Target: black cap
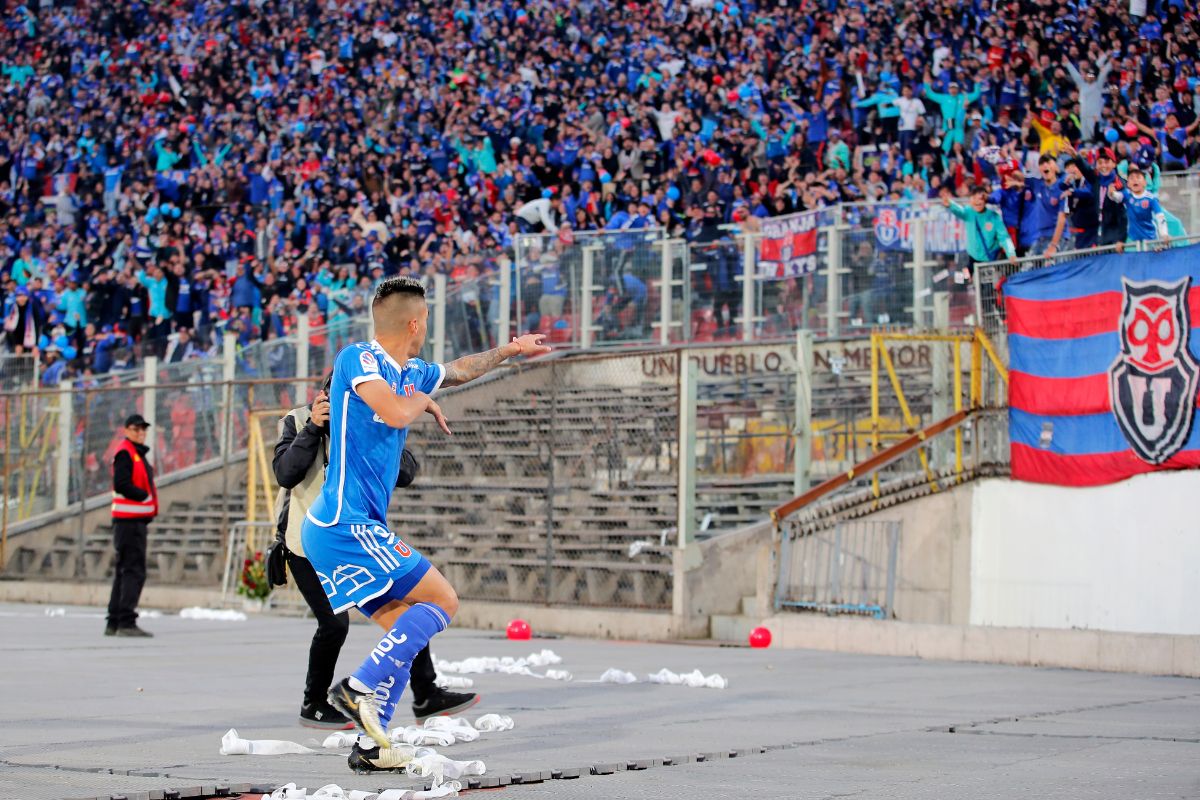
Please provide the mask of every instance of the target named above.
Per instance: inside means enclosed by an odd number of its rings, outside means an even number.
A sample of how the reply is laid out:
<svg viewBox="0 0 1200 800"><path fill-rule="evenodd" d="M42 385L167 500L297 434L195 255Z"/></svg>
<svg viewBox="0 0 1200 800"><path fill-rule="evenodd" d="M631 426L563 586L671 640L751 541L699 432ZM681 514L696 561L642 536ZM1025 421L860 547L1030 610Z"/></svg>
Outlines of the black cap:
<svg viewBox="0 0 1200 800"><path fill-rule="evenodd" d="M124 423L124 427L129 427L134 426L136 427L147 428L152 424L145 420L143 416L139 414L134 414L127 417Z"/></svg>

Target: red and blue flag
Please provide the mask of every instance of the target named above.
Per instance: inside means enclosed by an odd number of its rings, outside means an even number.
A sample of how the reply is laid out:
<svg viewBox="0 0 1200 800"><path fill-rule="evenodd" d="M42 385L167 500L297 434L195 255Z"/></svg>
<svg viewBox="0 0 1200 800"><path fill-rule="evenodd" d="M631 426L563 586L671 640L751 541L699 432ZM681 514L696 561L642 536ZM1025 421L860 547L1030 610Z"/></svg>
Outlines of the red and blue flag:
<svg viewBox="0 0 1200 800"><path fill-rule="evenodd" d="M1012 474L1015 479L1072 486L1102 485L1154 470L1200 467L1200 432L1193 427L1200 369L1200 309L1200 245L1157 252L1099 255L1055 267L1016 274L1003 283L1010 359L1010 427Z"/></svg>

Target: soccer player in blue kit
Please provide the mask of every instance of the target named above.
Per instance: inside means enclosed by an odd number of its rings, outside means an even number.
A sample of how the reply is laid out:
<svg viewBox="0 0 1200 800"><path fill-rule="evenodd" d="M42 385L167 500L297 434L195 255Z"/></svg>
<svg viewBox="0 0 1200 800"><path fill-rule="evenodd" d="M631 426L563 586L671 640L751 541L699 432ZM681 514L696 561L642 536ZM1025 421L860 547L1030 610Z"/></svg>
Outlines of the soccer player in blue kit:
<svg viewBox="0 0 1200 800"><path fill-rule="evenodd" d="M432 396L441 387L467 383L516 355L534 356L550 352L539 334L527 334L497 348L440 365L417 359L426 338L428 311L422 284L400 276L381 282L371 303L376 339L346 346L336 357L330 391L330 437L329 462L321 495L310 507L302 528L302 543L335 613L356 606L386 632L358 669L331 689L329 701L357 723L366 734L354 745L348 764L358 772L402 768L408 759L390 746L386 729L409 677L411 662L434 635L446 629L458 608L458 597L449 582L427 559L387 528L386 511L397 476L409 425L428 412L448 436L450 426Z"/></svg>

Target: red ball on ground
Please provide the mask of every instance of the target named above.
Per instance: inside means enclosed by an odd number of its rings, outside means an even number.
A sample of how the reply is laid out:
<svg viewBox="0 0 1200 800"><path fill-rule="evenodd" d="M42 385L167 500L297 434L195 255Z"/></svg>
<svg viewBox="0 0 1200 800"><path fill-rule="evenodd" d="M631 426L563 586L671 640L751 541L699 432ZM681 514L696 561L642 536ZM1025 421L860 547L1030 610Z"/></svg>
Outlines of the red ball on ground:
<svg viewBox="0 0 1200 800"><path fill-rule="evenodd" d="M511 640L530 640L532 633L529 623L522 619L513 619L508 625L506 630L507 638Z"/></svg>
<svg viewBox="0 0 1200 800"><path fill-rule="evenodd" d="M748 639L749 643L752 648L766 648L770 646L772 640L772 636L770 630L764 627L757 627L751 631Z"/></svg>

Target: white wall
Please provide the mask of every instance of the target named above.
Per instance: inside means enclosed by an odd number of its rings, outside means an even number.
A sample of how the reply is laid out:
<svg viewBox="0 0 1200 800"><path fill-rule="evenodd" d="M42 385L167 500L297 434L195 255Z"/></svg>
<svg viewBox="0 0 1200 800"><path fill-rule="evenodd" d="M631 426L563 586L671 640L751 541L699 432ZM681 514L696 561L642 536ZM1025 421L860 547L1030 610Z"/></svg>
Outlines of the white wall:
<svg viewBox="0 0 1200 800"><path fill-rule="evenodd" d="M972 501L971 592L970 624L1015 627L1071 628L1173 634L1200 634L1200 470L1139 476L1117 484L1091 488L1064 488L996 479L978 482Z"/></svg>

